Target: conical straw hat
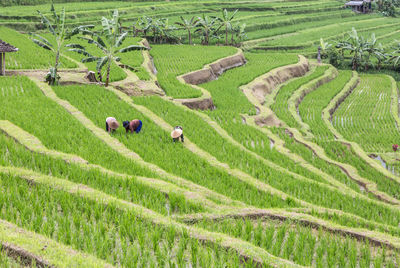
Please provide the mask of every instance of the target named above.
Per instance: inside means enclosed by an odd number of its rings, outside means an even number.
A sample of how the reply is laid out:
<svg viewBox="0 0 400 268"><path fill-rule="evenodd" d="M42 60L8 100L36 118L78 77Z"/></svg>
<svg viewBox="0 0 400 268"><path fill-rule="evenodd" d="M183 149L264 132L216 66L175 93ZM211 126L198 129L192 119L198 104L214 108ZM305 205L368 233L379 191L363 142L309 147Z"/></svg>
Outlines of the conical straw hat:
<svg viewBox="0 0 400 268"><path fill-rule="evenodd" d="M110 121L109 126L111 129L117 129L119 127L119 123L114 119Z"/></svg>
<svg viewBox="0 0 400 268"><path fill-rule="evenodd" d="M181 129L176 129L171 132L171 137L173 138L177 138L181 136L183 132Z"/></svg>

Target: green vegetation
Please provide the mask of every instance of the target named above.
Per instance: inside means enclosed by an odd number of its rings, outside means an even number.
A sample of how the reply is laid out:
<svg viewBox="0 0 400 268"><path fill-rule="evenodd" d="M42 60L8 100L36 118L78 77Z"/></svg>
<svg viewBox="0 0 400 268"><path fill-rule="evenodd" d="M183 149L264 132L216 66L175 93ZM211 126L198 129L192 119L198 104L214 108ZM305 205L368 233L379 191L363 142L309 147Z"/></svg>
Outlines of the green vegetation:
<svg viewBox="0 0 400 268"><path fill-rule="evenodd" d="M304 227L298 224L292 224L289 222L268 222L245 220L240 219L238 220L227 219L220 222L213 222L205 220L196 224L197 226L214 231L222 232L249 242L265 249L272 254L287 259L293 260L293 262L304 266L310 266L314 264L317 267L333 267L337 266L344 267L354 267L358 265L361 267L367 267L372 264L379 265L395 266L396 259L395 255L388 256L387 252L383 249L376 248L368 243L361 243L355 239L350 237L341 237L338 235L326 233L321 229L316 231L309 227Z"/></svg>
<svg viewBox="0 0 400 268"><path fill-rule="evenodd" d="M155 66L158 72L157 77L161 87L165 90L166 94L175 98L192 98L201 96L201 92L188 85L181 83L176 77L183 74L203 68L204 65L215 61L222 57L232 55L237 51L231 47L211 47L206 50L200 46L180 46L164 45L162 46L154 46L150 52L154 60Z"/></svg>
<svg viewBox="0 0 400 268"><path fill-rule="evenodd" d="M23 267L33 259L55 267L397 267L400 262L400 170L398 144L399 137L398 68L400 56L396 37L400 31L400 23L392 16L395 1L380 1L371 14L356 14L336 1L263 1L215 0L66 2L57 0L51 5L43 0L0 1L0 39L18 48L19 52L6 54L7 76L0 79L0 245L0 266ZM140 133L126 133L122 122L139 118L143 124ZM106 117L115 117L120 126L110 133L105 130ZM175 126L182 126L184 138L174 142L170 133ZM315 61L320 45L322 64ZM46 84L43 79L49 68L51 74ZM17 247L23 251L9 252L9 247Z"/></svg>
<svg viewBox="0 0 400 268"><path fill-rule="evenodd" d="M29 40L29 36L18 33L15 31L5 27L0 27L0 35L2 40L8 43L13 44L19 49L18 52L12 53L8 53L6 56L6 68L14 70L23 69L48 69L55 60L55 55L39 47ZM62 57L60 63L62 68L74 68L78 66L66 58Z"/></svg>

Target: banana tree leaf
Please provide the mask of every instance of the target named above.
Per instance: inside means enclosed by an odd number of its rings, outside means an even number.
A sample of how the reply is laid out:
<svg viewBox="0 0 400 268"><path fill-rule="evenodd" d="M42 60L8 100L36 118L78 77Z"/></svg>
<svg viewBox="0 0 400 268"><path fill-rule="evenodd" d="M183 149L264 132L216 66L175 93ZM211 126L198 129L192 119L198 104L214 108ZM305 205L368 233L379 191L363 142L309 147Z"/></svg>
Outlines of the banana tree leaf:
<svg viewBox="0 0 400 268"><path fill-rule="evenodd" d="M91 62L97 61L102 58L96 57L86 57L88 58L83 58L81 61L82 63Z"/></svg>
<svg viewBox="0 0 400 268"><path fill-rule="evenodd" d="M51 47L53 47L53 45L45 38L37 34L33 33L29 33L29 35L30 35L37 38L42 42L48 46Z"/></svg>
<svg viewBox="0 0 400 268"><path fill-rule="evenodd" d="M84 49L83 50L86 48L82 46L82 45L74 43L71 44L64 45L66 46L64 47L74 48Z"/></svg>
<svg viewBox="0 0 400 268"><path fill-rule="evenodd" d="M121 49L118 51L116 52L125 53L131 51L138 50L147 49L146 47L137 45L133 45L126 47L122 49Z"/></svg>
<svg viewBox="0 0 400 268"><path fill-rule="evenodd" d="M39 11L37 11L39 15L40 15L42 20L48 28L51 33L55 36L56 36L55 30L54 29L52 25L48 19L38 10Z"/></svg>
<svg viewBox="0 0 400 268"><path fill-rule="evenodd" d="M115 47L119 47L125 39L127 36L128 32L123 33L122 35L120 35L115 44Z"/></svg>
<svg viewBox="0 0 400 268"><path fill-rule="evenodd" d="M44 43L36 39L32 39L32 41L41 47L45 49L53 51L53 49Z"/></svg>
<svg viewBox="0 0 400 268"><path fill-rule="evenodd" d="M68 51L77 52L75 53L81 54L87 57L95 57L83 49L75 48L71 48L73 49L68 49Z"/></svg>
<svg viewBox="0 0 400 268"><path fill-rule="evenodd" d="M97 62L96 69L97 71L101 71L105 64L108 62L109 58L108 56L104 56L106 57L99 58Z"/></svg>

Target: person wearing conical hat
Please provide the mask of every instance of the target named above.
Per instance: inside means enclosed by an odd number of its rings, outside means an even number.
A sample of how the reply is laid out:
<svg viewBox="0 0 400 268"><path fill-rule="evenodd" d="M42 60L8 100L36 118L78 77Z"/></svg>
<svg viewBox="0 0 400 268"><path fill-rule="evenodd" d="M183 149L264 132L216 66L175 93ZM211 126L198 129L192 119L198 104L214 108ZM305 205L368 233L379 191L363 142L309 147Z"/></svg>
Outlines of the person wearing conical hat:
<svg viewBox="0 0 400 268"><path fill-rule="evenodd" d="M110 133L111 132L115 132L116 129L118 129L119 125L118 121L113 117L109 117L107 118L106 119L106 131Z"/></svg>
<svg viewBox="0 0 400 268"><path fill-rule="evenodd" d="M130 130L131 133L135 132L138 133L141 131L142 125L142 121L137 119L130 121L125 121L123 122L123 126L126 130L127 134Z"/></svg>
<svg viewBox="0 0 400 268"><path fill-rule="evenodd" d="M174 142L179 141L180 138L183 143L184 141L184 139L183 130L181 126L176 126L172 132L171 133L171 137L172 137Z"/></svg>

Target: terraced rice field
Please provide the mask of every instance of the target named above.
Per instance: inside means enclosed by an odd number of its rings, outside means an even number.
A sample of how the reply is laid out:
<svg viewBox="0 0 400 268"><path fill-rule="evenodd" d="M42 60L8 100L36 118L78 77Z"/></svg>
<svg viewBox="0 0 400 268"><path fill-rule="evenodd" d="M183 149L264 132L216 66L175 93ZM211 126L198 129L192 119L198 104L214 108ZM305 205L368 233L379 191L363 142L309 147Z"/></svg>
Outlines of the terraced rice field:
<svg viewBox="0 0 400 268"><path fill-rule="evenodd" d="M400 267L400 154L392 149L399 141L399 82L384 72L368 73L336 68L328 63L318 63L313 57L321 37L328 41L343 37L352 27L369 36L372 31L386 48L394 44L400 28L397 18L385 17L377 13L355 14L336 1L178 1L55 3L56 10L66 7L67 26L95 23L117 6L121 15L122 31L131 29L135 20L145 15L156 18L167 18L170 25L180 20L180 16L221 16L221 9L239 10L232 23L246 23L247 40L239 47L222 45L224 37L211 40L208 46L202 45L199 34L193 34L194 45L189 45L184 28L176 30L180 44L160 44L149 39L149 49L115 53L119 60L111 63L110 86L89 82L85 76L90 71L96 72L97 62L82 62L82 55L63 49L61 54L60 85L50 86L42 78L55 61L53 54L35 45L26 32L35 31L46 37L51 37L32 10L37 8L50 17L49 7L38 0L35 6L5 6L0 8L0 39L20 48L18 52L6 54L6 76L0 76L0 267ZM87 46L87 41L75 36L71 41L95 57L103 57L102 44ZM139 118L144 125L139 133L127 134L121 122ZM113 133L105 132L105 118L114 116L121 126ZM184 142L173 142L170 134L175 126L183 126ZM123 45L147 45L146 41L130 32Z"/></svg>

